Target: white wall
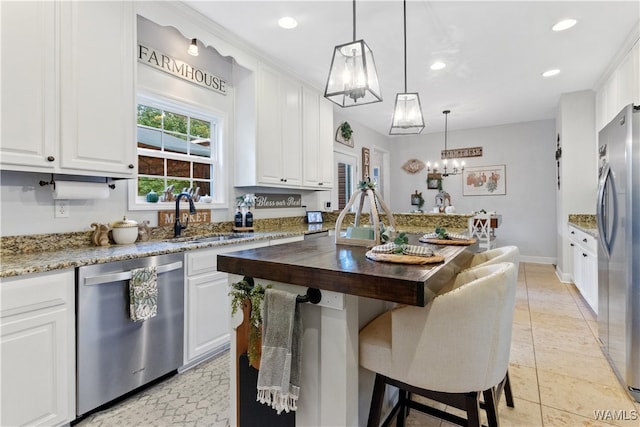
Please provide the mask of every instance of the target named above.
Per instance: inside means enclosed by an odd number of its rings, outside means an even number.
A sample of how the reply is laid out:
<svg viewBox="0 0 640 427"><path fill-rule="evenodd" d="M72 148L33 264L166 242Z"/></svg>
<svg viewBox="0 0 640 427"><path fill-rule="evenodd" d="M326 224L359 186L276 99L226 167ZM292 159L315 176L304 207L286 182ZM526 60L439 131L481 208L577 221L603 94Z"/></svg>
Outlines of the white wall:
<svg viewBox="0 0 640 427"><path fill-rule="evenodd" d="M448 149L483 146L483 156L465 159L468 166L506 165L506 195L486 196L462 196L462 175L443 177L443 189L451 195L451 200L458 213L468 213L482 209L502 214L502 223L496 231L498 245L517 245L524 260L553 263L556 256L556 203L554 190L556 181L555 166L555 120L545 120L474 129L448 132ZM424 135L397 137L390 140L391 164L391 197L388 201L393 212L410 212L413 208L410 204L410 195L416 190L422 193L425 200L424 210L428 210L435 205L434 199L438 190L427 190L426 185L426 170L411 175L400 168L409 159L416 158L421 160L441 163L440 152L444 147L444 133L434 133Z"/></svg>

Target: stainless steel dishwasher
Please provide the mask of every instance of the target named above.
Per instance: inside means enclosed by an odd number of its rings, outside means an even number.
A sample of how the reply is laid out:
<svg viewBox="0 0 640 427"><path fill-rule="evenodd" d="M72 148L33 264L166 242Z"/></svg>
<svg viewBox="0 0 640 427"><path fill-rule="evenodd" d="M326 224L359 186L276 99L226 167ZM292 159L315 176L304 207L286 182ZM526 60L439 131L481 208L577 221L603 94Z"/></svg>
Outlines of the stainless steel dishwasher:
<svg viewBox="0 0 640 427"><path fill-rule="evenodd" d="M183 357L184 293L183 254L172 254L80 267L77 271L77 416L82 415L149 382L175 370L182 365ZM157 316L135 323L129 316L129 281L132 269L156 265L158 277Z"/></svg>

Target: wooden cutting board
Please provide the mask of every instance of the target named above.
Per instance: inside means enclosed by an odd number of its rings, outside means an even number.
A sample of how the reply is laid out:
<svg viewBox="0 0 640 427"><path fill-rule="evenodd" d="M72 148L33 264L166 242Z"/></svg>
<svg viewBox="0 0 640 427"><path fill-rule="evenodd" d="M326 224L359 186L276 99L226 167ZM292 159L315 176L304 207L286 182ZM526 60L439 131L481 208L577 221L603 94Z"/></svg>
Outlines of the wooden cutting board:
<svg viewBox="0 0 640 427"><path fill-rule="evenodd" d="M419 239L420 242L434 244L442 245L446 245L467 246L476 243L476 239L460 240L462 239L444 239L431 238L427 239Z"/></svg>
<svg viewBox="0 0 640 427"><path fill-rule="evenodd" d="M371 251L367 251L365 255L368 259L375 261L396 263L407 264L418 264L416 265L425 264L438 263L444 261L444 256L436 255L429 257L415 256L399 254L395 254L375 253Z"/></svg>

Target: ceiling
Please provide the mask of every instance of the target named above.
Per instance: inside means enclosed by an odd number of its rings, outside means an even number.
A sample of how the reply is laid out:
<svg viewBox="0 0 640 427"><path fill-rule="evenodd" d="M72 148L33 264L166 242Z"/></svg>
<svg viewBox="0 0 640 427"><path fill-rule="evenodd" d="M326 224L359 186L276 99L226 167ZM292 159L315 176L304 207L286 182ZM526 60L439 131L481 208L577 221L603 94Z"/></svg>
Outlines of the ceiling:
<svg viewBox="0 0 640 427"><path fill-rule="evenodd" d="M434 1L408 0L407 5L407 92L419 92L426 126L423 133L440 132L444 129L443 109L451 109L447 127L452 130L554 118L560 94L592 88L640 21L640 0L616 1ZM185 1L192 7L276 61L279 65L320 89L324 90L335 45L353 41L352 1L348 0L326 1L297 0L291 1L235 1ZM382 134L388 135L396 93L404 91L403 43L403 4L401 0L359 0L356 5L356 38L365 40L373 52L384 102L340 109L340 113ZM577 19L577 26L562 32L551 31L552 25L564 18ZM298 22L297 28L290 30L281 29L276 23L282 16L293 16ZM560 75L544 79L540 73L553 68L561 69ZM446 62L446 68L433 72L429 67L436 60Z"/></svg>

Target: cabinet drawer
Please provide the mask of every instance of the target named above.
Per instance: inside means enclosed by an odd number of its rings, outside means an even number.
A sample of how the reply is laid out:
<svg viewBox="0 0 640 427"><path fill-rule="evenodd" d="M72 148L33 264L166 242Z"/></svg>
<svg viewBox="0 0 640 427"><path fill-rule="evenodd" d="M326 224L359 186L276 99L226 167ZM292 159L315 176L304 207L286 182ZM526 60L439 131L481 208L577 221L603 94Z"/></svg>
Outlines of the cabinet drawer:
<svg viewBox="0 0 640 427"><path fill-rule="evenodd" d="M585 250L593 255L597 254L597 239L592 235L572 226L569 226L569 239L572 243L577 244Z"/></svg>
<svg viewBox="0 0 640 427"><path fill-rule="evenodd" d="M269 245L269 240L258 242L253 242L244 244L230 245L226 245L218 247L195 250L186 253L186 270L189 277L200 274L217 271L217 255L220 254L248 249L252 249L267 246Z"/></svg>
<svg viewBox="0 0 640 427"><path fill-rule="evenodd" d="M4 317L39 309L61 305L73 305L73 285L75 281L74 269L51 272L3 279L1 285L1 316Z"/></svg>

